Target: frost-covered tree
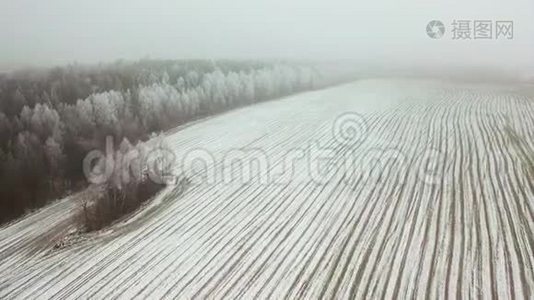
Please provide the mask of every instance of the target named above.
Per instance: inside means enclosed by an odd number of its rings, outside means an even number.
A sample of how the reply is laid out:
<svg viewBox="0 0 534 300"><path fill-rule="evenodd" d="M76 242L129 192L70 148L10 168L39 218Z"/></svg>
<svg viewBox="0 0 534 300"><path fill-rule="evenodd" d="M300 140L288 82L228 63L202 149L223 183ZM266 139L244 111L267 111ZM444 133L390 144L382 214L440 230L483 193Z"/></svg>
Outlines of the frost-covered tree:
<svg viewBox="0 0 534 300"><path fill-rule="evenodd" d="M111 134L117 142L126 139L141 148L139 141L148 139L152 133L159 132L202 116L216 113L229 109L313 88L326 82L318 72L309 66L298 64L272 64L256 62L216 61L162 61L142 60L137 62L119 62L107 65L89 66L74 65L63 68L57 68L37 74L25 73L0 76L0 201L0 212L8 207L25 208L54 196L58 196L61 191L56 183L63 181L67 183L82 180L81 162L88 151L104 147L105 138ZM59 194L50 192L55 189Z"/></svg>
<svg viewBox="0 0 534 300"><path fill-rule="evenodd" d="M59 141L62 139L62 130L63 124L58 113L55 109L50 108L47 104L38 104L33 108L33 113L31 119L31 126L32 132L36 133L41 139L41 140L45 140L49 137Z"/></svg>
<svg viewBox="0 0 534 300"><path fill-rule="evenodd" d="M50 174L49 178L49 185L52 190L56 191L61 187L57 180L59 177L63 175L63 165L65 162L65 156L63 152L62 145L52 137L48 137L45 143L44 152L47 164L48 172Z"/></svg>
<svg viewBox="0 0 534 300"><path fill-rule="evenodd" d="M93 109L94 118L96 125L108 129L112 129L118 124L120 115L123 110L125 105L123 97L121 93L116 91L111 91L92 95L91 99L90 97Z"/></svg>
<svg viewBox="0 0 534 300"><path fill-rule="evenodd" d="M77 121L72 120L77 124L80 129L80 134L87 134L90 130L96 126L96 120L94 111L93 104L89 98L84 100L78 100L75 105L75 116L77 119Z"/></svg>
<svg viewBox="0 0 534 300"><path fill-rule="evenodd" d="M8 118L4 113L0 112L0 151L2 147L6 145L11 135L12 130L10 121ZM0 162L2 158L0 156Z"/></svg>

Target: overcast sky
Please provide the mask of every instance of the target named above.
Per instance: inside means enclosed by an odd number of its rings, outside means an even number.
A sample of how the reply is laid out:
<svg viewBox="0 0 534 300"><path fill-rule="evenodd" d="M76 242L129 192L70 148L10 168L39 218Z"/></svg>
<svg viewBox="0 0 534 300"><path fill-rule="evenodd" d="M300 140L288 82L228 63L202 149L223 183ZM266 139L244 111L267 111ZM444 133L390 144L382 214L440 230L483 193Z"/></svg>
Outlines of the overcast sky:
<svg viewBox="0 0 534 300"><path fill-rule="evenodd" d="M464 62L511 66L534 66L534 0L471 1L461 0L440 1L376 0L363 1L351 0L176 0L129 1L107 0L75 1L67 0L0 0L0 67L4 69L25 66L49 66L74 62L84 63L107 62L118 59L161 58L292 58L319 59L354 59L379 63L428 64L448 62ZM456 19L514 20L514 40L452 40L451 22ZM426 24L433 19L443 20L447 31L442 39L432 40L426 34Z"/></svg>

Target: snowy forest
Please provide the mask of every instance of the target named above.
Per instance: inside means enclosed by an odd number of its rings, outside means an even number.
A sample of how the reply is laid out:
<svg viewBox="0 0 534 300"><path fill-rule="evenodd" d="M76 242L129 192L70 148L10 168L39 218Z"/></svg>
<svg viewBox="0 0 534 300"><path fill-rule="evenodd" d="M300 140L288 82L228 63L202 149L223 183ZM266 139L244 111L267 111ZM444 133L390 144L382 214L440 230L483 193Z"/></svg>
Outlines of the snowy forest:
<svg viewBox="0 0 534 300"><path fill-rule="evenodd" d="M82 160L88 151L103 148L107 136L112 136L114 141L127 140L132 143L145 140L154 132L160 132L192 120L233 108L323 86L328 83L318 69L308 64L219 61L165 61L144 60L135 62L117 62L112 64L93 66L74 65L46 70L29 70L0 74L0 223L10 220L72 191L82 188L87 184L82 171Z"/></svg>

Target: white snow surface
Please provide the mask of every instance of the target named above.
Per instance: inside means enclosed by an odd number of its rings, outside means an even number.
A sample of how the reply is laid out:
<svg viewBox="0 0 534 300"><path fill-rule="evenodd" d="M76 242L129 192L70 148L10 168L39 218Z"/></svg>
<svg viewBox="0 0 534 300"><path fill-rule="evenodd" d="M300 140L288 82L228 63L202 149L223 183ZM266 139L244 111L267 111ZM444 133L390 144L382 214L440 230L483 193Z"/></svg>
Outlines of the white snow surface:
<svg viewBox="0 0 534 300"><path fill-rule="evenodd" d="M245 182L238 179L209 182L189 173L192 183L182 194L177 187L168 186L149 207L155 211L91 236L82 242L59 250L52 250L53 240L63 235L77 206L77 195L67 197L0 229L0 298L110 299L117 298L254 298L372 298L534 298L534 178L526 172L530 163L529 149L534 149L534 95L532 87L449 83L425 80L376 79L359 81L323 90L304 93L231 111L170 132L166 138L178 161L199 149L214 156L214 163L207 166L210 172L221 173L223 158L232 150L259 150L268 157L268 172L283 166L288 151L318 144L331 150L333 166L318 183L309 172L310 161L296 159L293 174L283 173L281 181ZM359 139L346 142L336 137L335 122L349 112L358 114L360 123L353 132ZM347 154L364 163L364 168L340 166ZM510 127L520 137L521 143L511 141L508 131ZM381 167L372 169L376 160Z"/></svg>

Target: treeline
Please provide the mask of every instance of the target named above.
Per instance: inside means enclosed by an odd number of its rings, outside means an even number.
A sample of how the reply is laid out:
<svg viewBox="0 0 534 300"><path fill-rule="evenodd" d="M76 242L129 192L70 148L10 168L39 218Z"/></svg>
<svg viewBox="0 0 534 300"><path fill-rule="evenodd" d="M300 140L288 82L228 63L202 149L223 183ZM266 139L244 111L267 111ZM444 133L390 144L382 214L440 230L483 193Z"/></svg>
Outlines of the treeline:
<svg viewBox="0 0 534 300"><path fill-rule="evenodd" d="M82 161L87 152L104 146L106 136L113 136L115 141L127 140L133 143L147 138L150 133L164 130L199 117L244 105L314 88L322 84L321 74L313 68L302 64L269 64L257 62L211 61L145 61L131 63L119 62L115 64L89 67L83 66L72 66L41 71L24 71L0 76L0 223L19 216L27 210L42 206L49 200L84 185Z"/></svg>

